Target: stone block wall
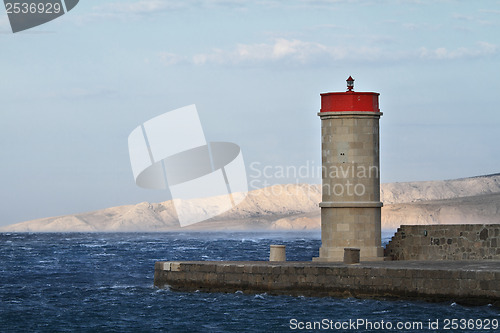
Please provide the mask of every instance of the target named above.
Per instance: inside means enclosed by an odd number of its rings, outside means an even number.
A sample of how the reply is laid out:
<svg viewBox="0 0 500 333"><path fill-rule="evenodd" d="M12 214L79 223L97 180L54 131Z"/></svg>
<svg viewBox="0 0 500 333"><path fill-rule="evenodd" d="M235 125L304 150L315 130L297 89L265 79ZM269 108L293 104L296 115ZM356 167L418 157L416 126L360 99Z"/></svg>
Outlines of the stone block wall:
<svg viewBox="0 0 500 333"><path fill-rule="evenodd" d="M392 258L394 260L474 260L493 259L500 260L500 224L469 224L467 225L402 225L387 245L385 251L385 256Z"/></svg>

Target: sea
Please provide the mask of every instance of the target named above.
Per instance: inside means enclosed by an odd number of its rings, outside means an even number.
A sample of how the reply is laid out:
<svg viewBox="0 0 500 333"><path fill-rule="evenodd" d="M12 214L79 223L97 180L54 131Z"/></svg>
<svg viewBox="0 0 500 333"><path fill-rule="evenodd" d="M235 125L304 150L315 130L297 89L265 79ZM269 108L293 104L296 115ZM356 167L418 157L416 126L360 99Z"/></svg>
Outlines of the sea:
<svg viewBox="0 0 500 333"><path fill-rule="evenodd" d="M403 300L371 300L351 298L275 296L266 294L183 292L155 288L153 284L154 262L164 260L268 260L270 244L286 244L288 260L308 260L317 255L321 242L319 232L287 232L273 233L174 232L170 233L0 233L0 332L298 332L324 331L341 332L499 332L500 309L493 306L466 307L453 302L433 303ZM391 236L385 235L384 242Z"/></svg>

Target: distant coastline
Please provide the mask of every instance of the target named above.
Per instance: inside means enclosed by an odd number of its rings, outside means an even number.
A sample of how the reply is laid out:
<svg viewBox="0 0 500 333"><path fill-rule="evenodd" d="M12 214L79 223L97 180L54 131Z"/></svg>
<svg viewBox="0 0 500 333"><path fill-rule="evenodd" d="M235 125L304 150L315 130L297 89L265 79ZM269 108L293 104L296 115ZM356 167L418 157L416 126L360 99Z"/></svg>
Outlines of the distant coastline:
<svg viewBox="0 0 500 333"><path fill-rule="evenodd" d="M0 232L151 232L174 231L250 231L267 230L282 231L305 230L320 230L320 211L318 204L321 200L321 185L287 184L273 186L249 192L247 198L235 208L214 218L180 229L172 202L152 203L143 202L135 205L118 206L91 212L38 219L14 224L0 228ZM395 229L402 224L444 224L477 223L500 223L500 173L452 180L393 183L381 184L381 200L384 204L382 211L382 229ZM218 197L201 199L215 208L218 203Z"/></svg>

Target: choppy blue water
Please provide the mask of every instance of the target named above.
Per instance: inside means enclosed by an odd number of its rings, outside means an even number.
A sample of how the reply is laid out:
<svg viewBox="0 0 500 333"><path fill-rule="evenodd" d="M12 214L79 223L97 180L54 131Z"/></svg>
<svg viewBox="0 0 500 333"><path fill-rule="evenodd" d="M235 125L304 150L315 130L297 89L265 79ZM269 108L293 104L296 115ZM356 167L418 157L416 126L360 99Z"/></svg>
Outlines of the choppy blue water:
<svg viewBox="0 0 500 333"><path fill-rule="evenodd" d="M0 332L272 332L296 331L310 322L328 320L333 331L382 331L381 322L392 323L423 322L423 329L392 330L407 332L428 332L428 322L439 320L440 329L432 332L442 331L445 319L500 320L500 310L491 306L477 307L464 307L451 303L436 303L280 296L211 293L186 293L153 288L154 262L160 260L268 260L270 244L286 244L288 260L308 260L317 255L320 244L319 233L256 234L242 233L138 233L97 234L87 233L23 234L0 234ZM360 319L375 326L370 330L358 325L358 329L336 330L333 323L342 323ZM463 331L480 331L476 329Z"/></svg>

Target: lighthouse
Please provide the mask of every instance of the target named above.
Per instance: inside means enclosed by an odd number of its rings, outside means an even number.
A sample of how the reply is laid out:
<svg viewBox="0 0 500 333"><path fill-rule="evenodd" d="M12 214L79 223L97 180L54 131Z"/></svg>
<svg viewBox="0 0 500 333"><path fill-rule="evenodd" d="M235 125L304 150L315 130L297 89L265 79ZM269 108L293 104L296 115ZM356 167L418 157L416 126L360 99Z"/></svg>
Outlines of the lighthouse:
<svg viewBox="0 0 500 333"><path fill-rule="evenodd" d="M382 115L379 108L379 92L354 92L354 78L348 77L346 92L331 92L321 94L321 108L318 114L321 120L322 164L321 238L322 242L318 257L313 261L343 261L344 248L356 248L360 250L360 260L383 260L383 249L381 245L381 210L380 193L379 120Z"/></svg>

